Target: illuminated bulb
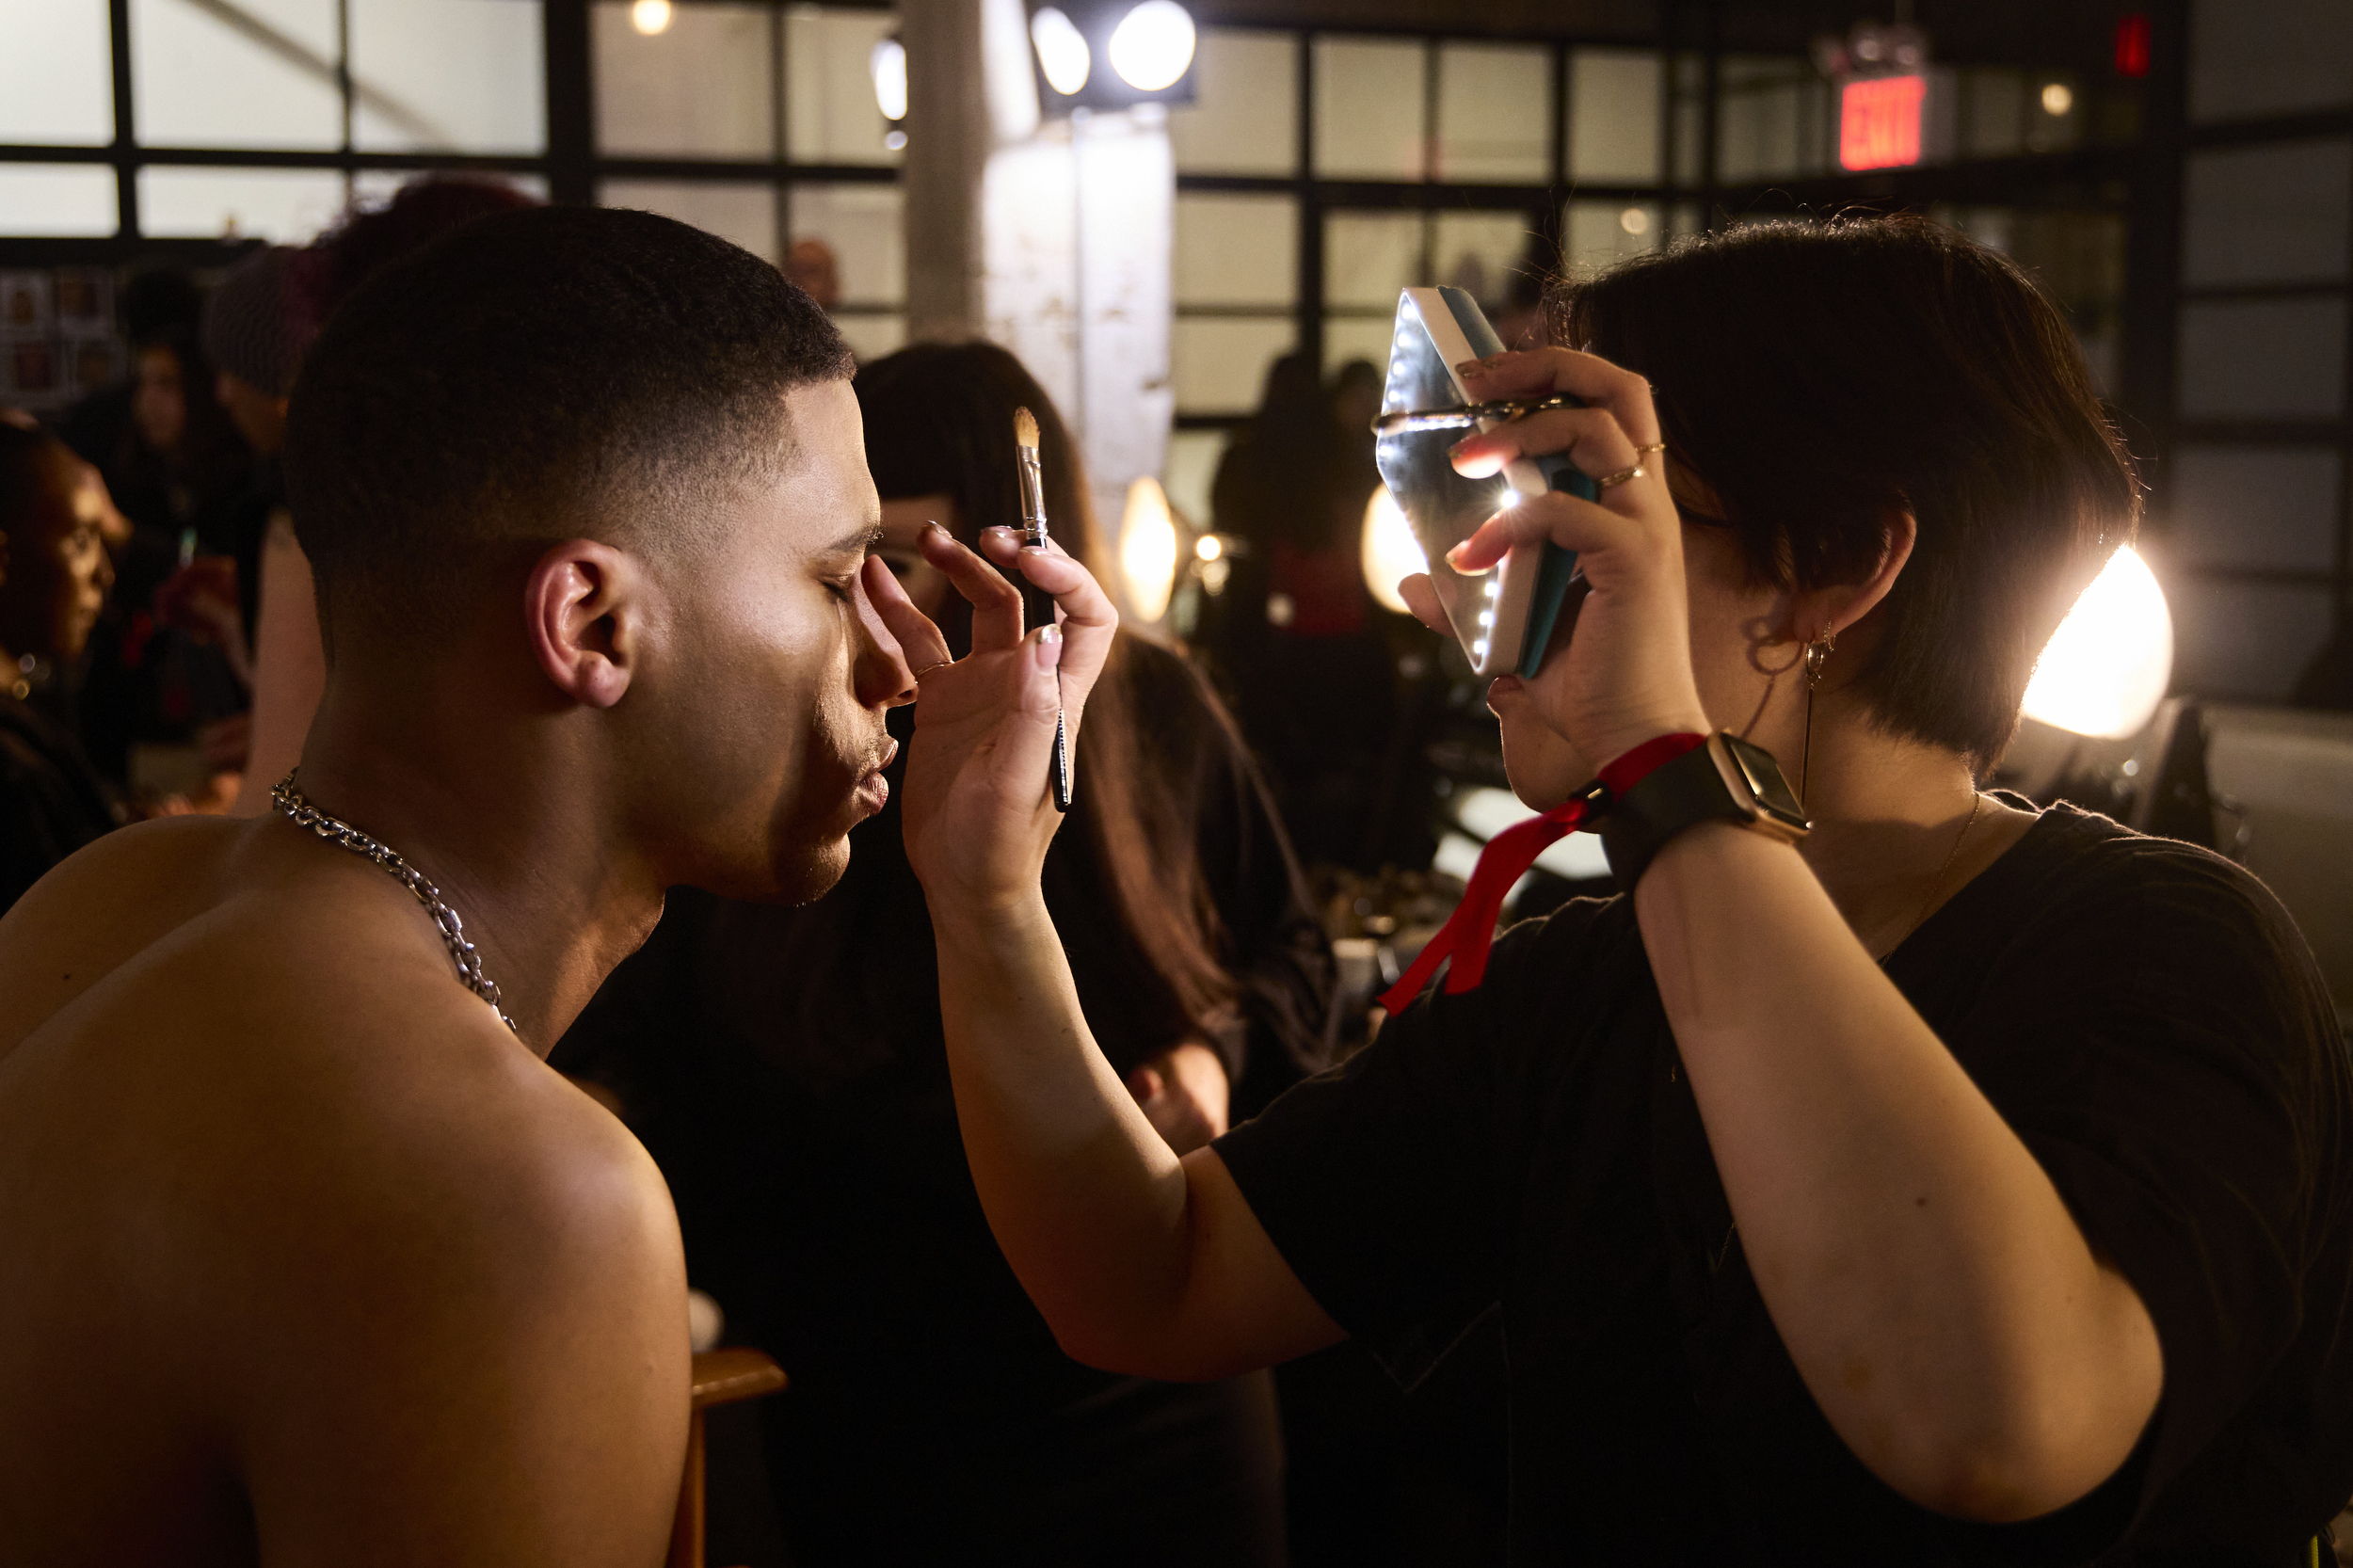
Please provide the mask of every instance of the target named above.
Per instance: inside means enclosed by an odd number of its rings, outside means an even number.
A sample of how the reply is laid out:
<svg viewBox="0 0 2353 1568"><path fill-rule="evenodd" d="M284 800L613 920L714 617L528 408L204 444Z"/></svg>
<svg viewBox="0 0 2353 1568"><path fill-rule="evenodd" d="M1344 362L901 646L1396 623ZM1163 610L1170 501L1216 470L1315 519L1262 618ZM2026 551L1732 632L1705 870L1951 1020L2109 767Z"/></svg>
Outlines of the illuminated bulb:
<svg viewBox="0 0 2353 1568"><path fill-rule="evenodd" d="M1217 561L1225 553L1221 538L1216 534L1205 534L1196 540L1194 552L1197 559L1204 562Z"/></svg>
<svg viewBox="0 0 2353 1568"><path fill-rule="evenodd" d="M1499 598L1501 591L1501 584L1499 576L1490 575L1486 580L1484 590L1485 597L1492 599Z"/></svg>
<svg viewBox="0 0 2353 1568"><path fill-rule="evenodd" d="M1042 71L1052 89L1064 96L1074 96L1084 87L1091 72L1091 53L1083 36L1063 11L1049 5L1039 9L1031 19L1031 32Z"/></svg>
<svg viewBox="0 0 2353 1568"><path fill-rule="evenodd" d="M1495 612L1491 609L1481 609L1477 617L1477 624L1483 629L1493 627L1495 618Z"/></svg>
<svg viewBox="0 0 2353 1568"><path fill-rule="evenodd" d="M1175 84L1191 65L1196 43L1195 27L1188 12L1175 0L1144 0L1122 20L1110 39L1108 54L1114 72L1131 88L1144 92L1159 91Z"/></svg>
<svg viewBox="0 0 2353 1568"><path fill-rule="evenodd" d="M672 0L635 0L631 9L631 18L633 28L642 35L652 36L664 33L671 24L673 13Z"/></svg>
<svg viewBox="0 0 2353 1568"><path fill-rule="evenodd" d="M1650 226L1649 215L1641 207L1631 206L1622 211L1618 221L1622 231L1629 236L1640 236L1647 232Z"/></svg>
<svg viewBox="0 0 2353 1568"><path fill-rule="evenodd" d="M870 56L870 69L878 108L885 120L898 121L906 118L908 99L905 49L897 38L888 38L876 42ZM900 145L904 145L902 134Z"/></svg>
<svg viewBox="0 0 2353 1568"><path fill-rule="evenodd" d="M1360 541L1360 564L1367 585L1376 600L1391 611L1401 614L1411 613L1396 585L1405 576L1429 571L1427 556L1403 513L1385 486L1374 489L1365 510Z"/></svg>
<svg viewBox="0 0 2353 1568"><path fill-rule="evenodd" d="M895 152L904 150L907 144L907 136L904 131L893 129L886 132L883 140L883 144L886 150Z"/></svg>
<svg viewBox="0 0 2353 1568"><path fill-rule="evenodd" d="M1523 499L1514 488L1506 487L1498 493L1497 504L1499 509L1506 509L1518 505Z"/></svg>
<svg viewBox="0 0 2353 1568"><path fill-rule="evenodd" d="M1171 596L1177 555L1176 535L1165 493L1157 480L1147 475L1134 480L1128 490L1121 524L1119 560L1122 582L1129 609L1144 621L1158 621L1166 611Z"/></svg>
<svg viewBox="0 0 2353 1568"><path fill-rule="evenodd" d="M2041 92L2041 104L2045 114L2056 118L2067 116L2073 105L2073 91L2065 83L2054 82L2044 86Z"/></svg>
<svg viewBox="0 0 2353 1568"><path fill-rule="evenodd" d="M2088 737L2118 739L2137 734L2149 722L2169 688L2173 651L2172 626L2164 594L2146 564L2129 548L2120 548L2101 574L2085 591L2044 649L2023 703L2025 716Z"/></svg>
<svg viewBox="0 0 2353 1568"><path fill-rule="evenodd" d="M1489 644L1486 639L1482 638L1474 642L1471 646L1471 653L1474 661L1483 661L1489 649Z"/></svg>

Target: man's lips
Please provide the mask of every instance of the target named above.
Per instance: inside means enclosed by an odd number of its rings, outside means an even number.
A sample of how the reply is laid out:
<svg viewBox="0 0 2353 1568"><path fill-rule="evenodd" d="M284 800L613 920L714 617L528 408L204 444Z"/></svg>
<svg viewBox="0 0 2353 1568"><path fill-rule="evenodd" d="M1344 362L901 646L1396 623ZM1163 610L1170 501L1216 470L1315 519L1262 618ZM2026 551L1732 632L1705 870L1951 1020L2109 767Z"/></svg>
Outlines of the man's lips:
<svg viewBox="0 0 2353 1568"><path fill-rule="evenodd" d="M895 738L885 737L883 748L875 761L859 777L853 792L869 814L881 810L889 798L889 787L885 772L896 757L899 744Z"/></svg>

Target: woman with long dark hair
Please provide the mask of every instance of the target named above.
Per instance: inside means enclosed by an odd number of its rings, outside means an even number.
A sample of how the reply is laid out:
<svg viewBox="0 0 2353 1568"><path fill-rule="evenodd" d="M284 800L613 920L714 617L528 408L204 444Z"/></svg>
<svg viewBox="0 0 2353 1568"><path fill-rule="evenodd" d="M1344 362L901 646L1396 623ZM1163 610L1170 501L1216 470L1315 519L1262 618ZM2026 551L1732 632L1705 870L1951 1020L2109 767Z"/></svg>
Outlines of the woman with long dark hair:
<svg viewBox="0 0 2353 1568"><path fill-rule="evenodd" d="M850 871L828 897L802 910L745 905L680 891L644 951L616 972L552 1060L608 1089L664 1170L678 1203L693 1283L721 1304L731 1341L766 1349L788 1369L792 1390L762 1407L766 1466L795 1563L1266 1564L1281 1561L1280 1448L1263 1375L1187 1386L1100 1374L1066 1358L1002 1261L974 1196L954 1126L927 909L905 857L895 804L856 833ZM1331 995L1328 951L1256 772L1219 703L1183 656L1123 631L1084 713L1073 811L1044 873L1081 992L1128 1090L1173 1149L1198 1147L1314 1065ZM1086 558L1097 540L1075 446L1044 391L1009 353L975 344L914 346L861 369L855 382L884 514L885 552L956 648L969 646L970 606L921 561L920 536L935 522L965 541L1019 520L1013 430L1017 407L1036 415L1048 514L1058 541Z"/></svg>

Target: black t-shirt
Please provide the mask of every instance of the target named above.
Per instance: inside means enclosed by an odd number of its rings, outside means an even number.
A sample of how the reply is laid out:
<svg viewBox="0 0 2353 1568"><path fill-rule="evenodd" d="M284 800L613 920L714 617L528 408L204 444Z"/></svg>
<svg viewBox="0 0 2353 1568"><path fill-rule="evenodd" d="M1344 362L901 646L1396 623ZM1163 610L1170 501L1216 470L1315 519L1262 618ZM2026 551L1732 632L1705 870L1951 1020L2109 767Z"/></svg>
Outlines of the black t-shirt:
<svg viewBox="0 0 2353 1568"><path fill-rule="evenodd" d="M2352 1281L2345 1205L2353 1191L2345 1048L2306 945L2266 889L2222 858L2061 806L1935 914L1889 959L1886 970L2043 1165L2089 1240L2135 1285L2161 1336L2166 1389L2152 1427L2118 1475L2069 1510L2022 1525L1993 1527L1945 1519L1899 1497L1845 1448L1800 1379L1752 1279L1627 901L1580 901L1506 935L1481 988L1410 1006L1358 1057L1294 1090L1217 1145L1260 1222L1319 1304L1410 1379L1491 1303L1502 1304L1511 1371L1513 1560L1515 1563L2289 1563L2353 1492L2353 1352L2339 1350Z"/></svg>

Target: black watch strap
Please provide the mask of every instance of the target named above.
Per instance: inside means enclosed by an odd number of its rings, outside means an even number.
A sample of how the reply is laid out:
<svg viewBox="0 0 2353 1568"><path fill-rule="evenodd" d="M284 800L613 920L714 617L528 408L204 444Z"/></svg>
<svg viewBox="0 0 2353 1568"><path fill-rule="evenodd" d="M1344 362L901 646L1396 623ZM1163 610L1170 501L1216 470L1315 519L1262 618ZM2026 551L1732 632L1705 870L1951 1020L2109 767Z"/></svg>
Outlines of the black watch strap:
<svg viewBox="0 0 2353 1568"><path fill-rule="evenodd" d="M1673 836L1702 822L1726 820L1754 826L1793 842L1811 828L1769 752L1720 731L1705 744L1657 767L1612 803L1597 827L1613 875L1621 890L1631 893L1654 856Z"/></svg>

